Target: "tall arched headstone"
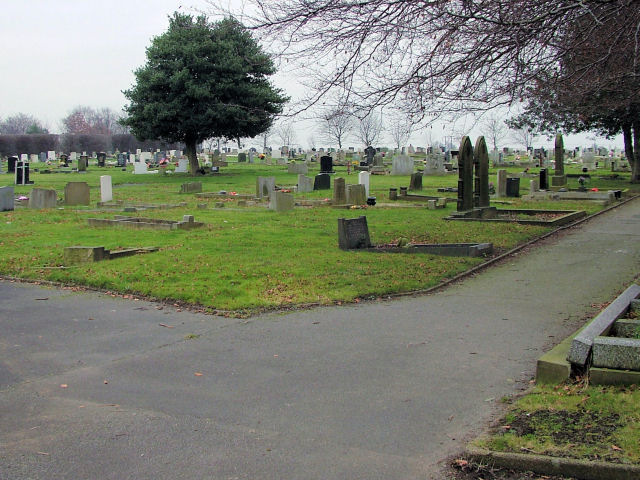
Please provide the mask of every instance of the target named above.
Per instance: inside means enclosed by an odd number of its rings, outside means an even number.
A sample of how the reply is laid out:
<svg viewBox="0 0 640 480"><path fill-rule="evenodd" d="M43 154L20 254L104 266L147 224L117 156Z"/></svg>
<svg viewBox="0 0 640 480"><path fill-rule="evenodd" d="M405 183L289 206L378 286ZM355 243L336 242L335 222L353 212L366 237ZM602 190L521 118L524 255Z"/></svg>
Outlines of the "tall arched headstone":
<svg viewBox="0 0 640 480"><path fill-rule="evenodd" d="M458 185L458 190L457 211L465 211L473 209L473 148L470 140L468 136L464 136L461 141L458 159L458 170L459 174Z"/></svg>
<svg viewBox="0 0 640 480"><path fill-rule="evenodd" d="M566 176L564 173L564 150L563 139L562 134L558 133L555 140L555 170L554 174L551 179L552 186L557 187L561 187L566 186L567 182Z"/></svg>
<svg viewBox="0 0 640 480"><path fill-rule="evenodd" d="M475 177L474 182L475 186L474 203L475 207L490 207L489 190L489 155L484 136L482 136L477 139L474 150L474 155Z"/></svg>

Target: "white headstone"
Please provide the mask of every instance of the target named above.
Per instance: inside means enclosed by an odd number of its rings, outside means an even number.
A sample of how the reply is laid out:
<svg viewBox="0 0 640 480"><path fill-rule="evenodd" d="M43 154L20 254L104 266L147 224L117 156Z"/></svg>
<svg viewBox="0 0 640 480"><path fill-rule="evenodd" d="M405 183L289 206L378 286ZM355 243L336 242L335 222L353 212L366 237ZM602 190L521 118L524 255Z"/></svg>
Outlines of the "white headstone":
<svg viewBox="0 0 640 480"><path fill-rule="evenodd" d="M360 171L359 174L358 179L358 183L364 185L367 198L369 196L370 180L370 173L365 171Z"/></svg>
<svg viewBox="0 0 640 480"><path fill-rule="evenodd" d="M189 162L188 159L184 158L180 158L178 161L178 165L175 170L176 173L187 173L188 171Z"/></svg>
<svg viewBox="0 0 640 480"><path fill-rule="evenodd" d="M54 151L48 151L47 154L47 160L55 160L56 158L56 152Z"/></svg>
<svg viewBox="0 0 640 480"><path fill-rule="evenodd" d="M69 160L74 161L78 160L77 159L77 152L70 152L69 156Z"/></svg>
<svg viewBox="0 0 640 480"><path fill-rule="evenodd" d="M413 160L409 157L405 155L399 155L393 159L392 166L392 170L391 175L412 175L414 168L414 164Z"/></svg>
<svg viewBox="0 0 640 480"><path fill-rule="evenodd" d="M141 161L139 162L134 163L134 174L144 174L148 173L148 167L146 163L146 162L141 159Z"/></svg>
<svg viewBox="0 0 640 480"><path fill-rule="evenodd" d="M100 176L101 202L109 202L113 200L112 187L112 181L111 176L107 175L102 175L104 176Z"/></svg>

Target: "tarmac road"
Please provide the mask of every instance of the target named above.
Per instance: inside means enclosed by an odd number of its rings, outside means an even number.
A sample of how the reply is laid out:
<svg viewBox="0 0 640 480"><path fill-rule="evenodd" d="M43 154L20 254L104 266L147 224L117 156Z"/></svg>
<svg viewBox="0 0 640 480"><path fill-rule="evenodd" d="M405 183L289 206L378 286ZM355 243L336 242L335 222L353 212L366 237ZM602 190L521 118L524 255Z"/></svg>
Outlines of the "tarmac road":
<svg viewBox="0 0 640 480"><path fill-rule="evenodd" d="M638 277L640 262L640 200L633 201L541 242L491 268L433 294L393 300L258 316L245 321L178 311L172 307L100 294L0 281L0 479L264 479L373 480L442 478L442 460L462 449L466 439L484 429L503 398L527 387L534 374L536 358L580 326L585 317L597 311L592 305L610 301Z"/></svg>

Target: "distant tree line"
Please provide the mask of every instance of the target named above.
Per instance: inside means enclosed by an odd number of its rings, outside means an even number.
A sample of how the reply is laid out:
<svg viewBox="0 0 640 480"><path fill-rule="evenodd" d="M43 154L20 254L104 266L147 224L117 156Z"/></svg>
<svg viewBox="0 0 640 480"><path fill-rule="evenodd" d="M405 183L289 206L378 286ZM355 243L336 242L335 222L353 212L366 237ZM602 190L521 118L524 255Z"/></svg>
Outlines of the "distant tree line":
<svg viewBox="0 0 640 480"><path fill-rule="evenodd" d="M146 151L181 149L185 147L179 143L170 143L158 140L151 140L139 141L133 134L116 134L112 135L100 134L0 134L0 156L7 156L23 154L35 154L54 150L58 152L81 152L85 151L89 154L93 152L135 151L139 149Z"/></svg>

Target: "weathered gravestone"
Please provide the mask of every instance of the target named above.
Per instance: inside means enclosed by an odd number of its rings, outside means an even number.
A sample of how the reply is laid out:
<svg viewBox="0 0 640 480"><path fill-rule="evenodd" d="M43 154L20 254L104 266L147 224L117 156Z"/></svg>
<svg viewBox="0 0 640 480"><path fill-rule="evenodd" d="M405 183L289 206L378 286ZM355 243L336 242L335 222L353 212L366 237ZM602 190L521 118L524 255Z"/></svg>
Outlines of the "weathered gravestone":
<svg viewBox="0 0 640 480"><path fill-rule="evenodd" d="M327 190L331 189L331 176L325 173L321 173L315 176L314 185L314 190Z"/></svg>
<svg viewBox="0 0 640 480"><path fill-rule="evenodd" d="M99 167L105 167L106 163L106 153L104 152L99 152L97 155L97 162Z"/></svg>
<svg viewBox="0 0 640 480"><path fill-rule="evenodd" d="M436 154L432 154L427 157L425 167L423 171L423 176L435 176L444 175L446 172L444 165L444 155L437 153Z"/></svg>
<svg viewBox="0 0 640 480"><path fill-rule="evenodd" d="M458 188L457 211L465 211L473 209L473 148L470 140L468 136L464 136L461 141L458 160L458 169L459 173Z"/></svg>
<svg viewBox="0 0 640 480"><path fill-rule="evenodd" d="M239 152L241 153L238 153L237 158L238 163L245 163L247 160L247 154L243 152Z"/></svg>
<svg viewBox="0 0 640 480"><path fill-rule="evenodd" d="M347 203L346 191L345 186L345 178L334 178L333 197L333 205L343 205Z"/></svg>
<svg viewBox="0 0 640 480"><path fill-rule="evenodd" d="M358 218L352 219L338 218L338 238L339 248L344 250L355 249L370 248L372 245L370 239L366 216L362 216Z"/></svg>
<svg viewBox="0 0 640 480"><path fill-rule="evenodd" d="M101 198L101 202L111 202L113 199L112 184L112 180L110 175L104 175L100 177Z"/></svg>
<svg viewBox="0 0 640 480"><path fill-rule="evenodd" d="M78 172L83 172L87 170L88 162L88 156L86 155L81 155L78 160Z"/></svg>
<svg viewBox="0 0 640 480"><path fill-rule="evenodd" d="M551 185L555 187L562 187L566 186L567 182L567 178L564 172L564 150L563 139L562 134L557 134L555 141L555 171L552 177Z"/></svg>
<svg viewBox="0 0 640 480"><path fill-rule="evenodd" d="M34 188L31 192L29 199L28 207L34 209L44 209L55 208L57 203L57 196L56 191L52 189Z"/></svg>
<svg viewBox="0 0 640 480"><path fill-rule="evenodd" d="M179 160L178 158L178 164L174 171L177 173L187 173L188 171L189 164L189 160L184 158L180 158Z"/></svg>
<svg viewBox="0 0 640 480"><path fill-rule="evenodd" d="M288 173L291 174L301 174L306 175L308 172L308 166L304 163L289 163L287 167L288 169Z"/></svg>
<svg viewBox="0 0 640 480"><path fill-rule="evenodd" d="M14 193L14 186L6 186L4 187L0 187L0 211L10 211L14 210L14 204L15 200Z"/></svg>
<svg viewBox="0 0 640 480"><path fill-rule="evenodd" d="M418 172L419 173L412 173L411 176L410 181L409 190L416 191L421 191L422 189L422 174Z"/></svg>
<svg viewBox="0 0 640 480"><path fill-rule="evenodd" d="M488 179L489 177L489 161L488 152L484 136L480 136L476 141L474 152L474 169L475 173L474 180L474 206L482 208L489 207L490 204Z"/></svg>
<svg viewBox="0 0 640 480"><path fill-rule="evenodd" d="M457 211L468 211L475 207L480 208L486 208L490 206L489 195L488 175L489 159L486 144L483 136L479 137L476 142L475 151L468 136L463 136L461 143L458 158L458 170L459 170Z"/></svg>
<svg viewBox="0 0 640 480"><path fill-rule="evenodd" d="M412 159L408 156L404 155L399 155L394 158L392 162L392 168L391 175L399 176L400 175L412 175L414 168L414 163Z"/></svg>
<svg viewBox="0 0 640 480"><path fill-rule="evenodd" d="M314 179L301 174L298 177L297 189L298 193L305 193L312 192L314 188Z"/></svg>
<svg viewBox="0 0 640 480"><path fill-rule="evenodd" d="M548 179L548 172L546 168L541 168L539 174L539 186L540 190L548 190L549 186Z"/></svg>
<svg viewBox="0 0 640 480"><path fill-rule="evenodd" d="M373 165L374 157L376 153L376 149L372 146L368 146L364 151L365 156L367 165L369 166Z"/></svg>
<svg viewBox="0 0 640 480"><path fill-rule="evenodd" d="M353 185L346 185L346 203L352 205L362 205L366 204L367 198L365 189L364 185L358 184Z"/></svg>
<svg viewBox="0 0 640 480"><path fill-rule="evenodd" d="M294 198L293 194L275 190L270 193L269 200L269 209L274 210L278 212L282 212L294 209Z"/></svg>
<svg viewBox="0 0 640 480"><path fill-rule="evenodd" d="M117 158L117 166L120 167L126 167L126 159L125 154L121 153L118 153Z"/></svg>
<svg viewBox="0 0 640 480"><path fill-rule="evenodd" d="M181 185L181 188L180 193L198 193L202 192L202 183L200 182L189 182Z"/></svg>
<svg viewBox="0 0 640 480"><path fill-rule="evenodd" d="M497 171L496 190L496 196L500 198L501 197L505 197L506 195L507 174L507 170L501 169Z"/></svg>
<svg viewBox="0 0 640 480"><path fill-rule="evenodd" d="M275 177L257 177L256 182L256 198L268 198L271 192L275 190Z"/></svg>
<svg viewBox="0 0 640 480"><path fill-rule="evenodd" d="M15 173L15 168L18 161L18 157L14 156L9 156L8 159L8 163L7 172L10 173Z"/></svg>
<svg viewBox="0 0 640 480"><path fill-rule="evenodd" d="M88 184L85 182L70 182L66 184L64 191L65 205L89 205L90 201L90 192Z"/></svg>

